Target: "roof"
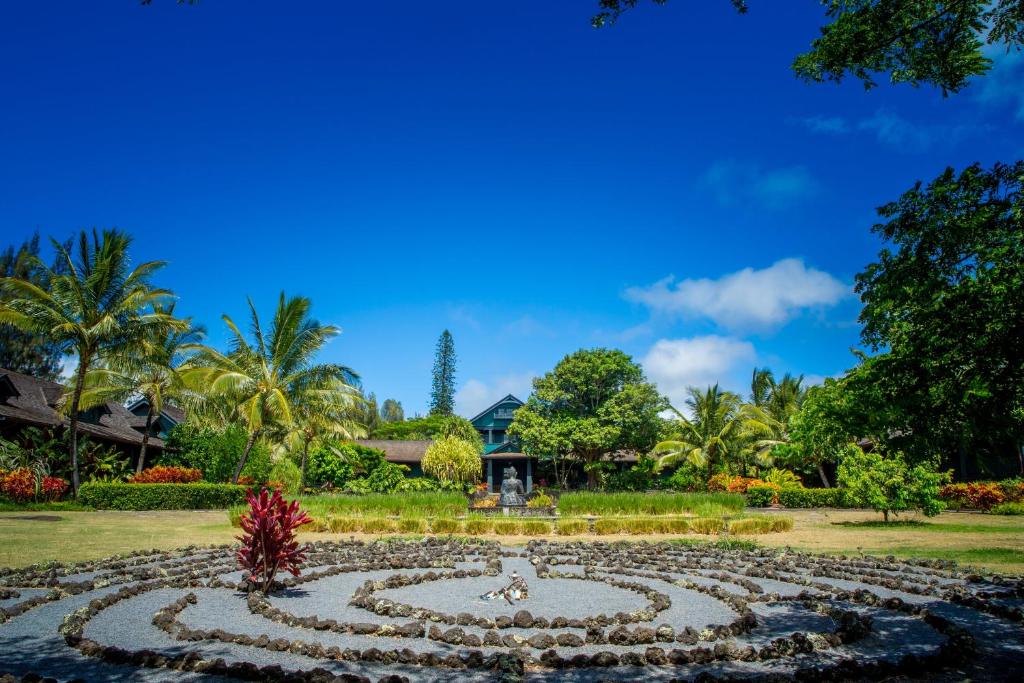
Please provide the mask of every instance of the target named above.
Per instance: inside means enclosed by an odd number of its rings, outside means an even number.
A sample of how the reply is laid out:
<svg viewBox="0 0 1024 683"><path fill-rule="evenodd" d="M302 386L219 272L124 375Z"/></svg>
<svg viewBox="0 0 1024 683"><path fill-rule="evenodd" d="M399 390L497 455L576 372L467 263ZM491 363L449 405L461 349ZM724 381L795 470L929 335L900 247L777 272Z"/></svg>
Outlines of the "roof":
<svg viewBox="0 0 1024 683"><path fill-rule="evenodd" d="M57 410L59 400L65 390L61 384L0 368L0 421L24 423L43 427L68 426L69 420ZM136 417L124 406L115 402L108 402L89 413L99 419L86 421L80 416L79 431L107 440L133 445L141 445L143 435L131 426ZM157 448L163 448L163 440L151 436L149 446Z"/></svg>
<svg viewBox="0 0 1024 683"><path fill-rule="evenodd" d="M470 422L474 422L496 408L501 404L510 401L514 402L520 406L525 405L523 401L511 394L509 394L497 401L481 412L469 420Z"/></svg>
<svg viewBox="0 0 1024 683"><path fill-rule="evenodd" d="M161 412L161 414L175 424L179 424L185 421L186 417L185 410L174 405L165 403ZM148 411L148 398L142 397L128 405L128 410L134 413L139 408L144 408ZM132 425L139 428L145 427L145 415L140 415L136 415L137 418L141 417L141 420L136 420Z"/></svg>
<svg viewBox="0 0 1024 683"><path fill-rule="evenodd" d="M388 462L399 463L408 463L419 464L425 454L427 449L433 442L432 440L394 440L372 439L356 439L354 443L383 451Z"/></svg>
<svg viewBox="0 0 1024 683"><path fill-rule="evenodd" d="M515 460L536 458L528 454L520 452L496 452L494 453L489 453L482 456L483 460Z"/></svg>

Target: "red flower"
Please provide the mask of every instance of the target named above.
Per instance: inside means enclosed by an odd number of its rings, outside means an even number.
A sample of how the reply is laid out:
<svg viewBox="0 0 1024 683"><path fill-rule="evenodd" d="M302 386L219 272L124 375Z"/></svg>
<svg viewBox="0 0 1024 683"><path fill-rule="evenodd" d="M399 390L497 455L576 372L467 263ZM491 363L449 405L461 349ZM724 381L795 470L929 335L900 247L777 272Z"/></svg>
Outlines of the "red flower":
<svg viewBox="0 0 1024 683"><path fill-rule="evenodd" d="M26 468L22 468L10 472L5 475L0 483L0 490L7 497L16 502L26 502L32 500L35 496L35 478L32 472Z"/></svg>
<svg viewBox="0 0 1024 683"><path fill-rule="evenodd" d="M68 482L62 478L49 476L45 476L42 481L42 497L47 501L57 501L61 499L68 488Z"/></svg>
<svg viewBox="0 0 1024 683"><path fill-rule="evenodd" d="M129 479L129 483L188 483L200 481L203 473L198 469L175 466L154 466L134 475Z"/></svg>

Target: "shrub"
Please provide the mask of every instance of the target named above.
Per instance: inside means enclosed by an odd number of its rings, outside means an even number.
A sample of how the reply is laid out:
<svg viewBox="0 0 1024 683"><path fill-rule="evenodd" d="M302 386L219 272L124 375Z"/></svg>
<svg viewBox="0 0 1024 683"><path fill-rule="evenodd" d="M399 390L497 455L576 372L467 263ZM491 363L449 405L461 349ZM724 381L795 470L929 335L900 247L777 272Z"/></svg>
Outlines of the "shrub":
<svg viewBox="0 0 1024 683"><path fill-rule="evenodd" d="M682 518L659 518L657 521L657 528L658 532L668 534L687 534L690 530L689 520Z"/></svg>
<svg viewBox="0 0 1024 683"><path fill-rule="evenodd" d="M415 533L420 534L428 532L428 524L425 518L406 517L408 518L400 518L397 522L398 530L403 533Z"/></svg>
<svg viewBox="0 0 1024 683"><path fill-rule="evenodd" d="M327 521L327 527L330 532L335 533L353 533L358 531L360 527L360 519L351 517L330 517Z"/></svg>
<svg viewBox="0 0 1024 683"><path fill-rule="evenodd" d="M523 534L529 536L540 536L552 534L552 524L546 520L524 519L521 524Z"/></svg>
<svg viewBox="0 0 1024 683"><path fill-rule="evenodd" d="M689 521L689 527L694 533L703 534L717 534L724 528L724 521L719 518L696 518Z"/></svg>
<svg viewBox="0 0 1024 683"><path fill-rule="evenodd" d="M433 442L427 449L422 460L423 471L443 483L452 485L473 484L480 480L482 469L480 456L474 444L455 435L450 435ZM479 441L479 435L473 430L474 440Z"/></svg>
<svg viewBox="0 0 1024 683"><path fill-rule="evenodd" d="M1008 503L1003 503L992 508L991 513L999 515L1024 515L1024 503L1016 502L1006 502Z"/></svg>
<svg viewBox="0 0 1024 683"><path fill-rule="evenodd" d="M701 469L687 462L683 462L664 483L671 490L693 492L702 491L706 490L706 483L704 479L704 475Z"/></svg>
<svg viewBox="0 0 1024 683"><path fill-rule="evenodd" d="M79 492L79 502L99 509L132 510L179 509L219 509L237 505L246 500L246 486L199 482L187 484L133 484L89 482L82 485Z"/></svg>
<svg viewBox="0 0 1024 683"><path fill-rule="evenodd" d="M127 482L134 484L159 483L188 483L200 481L203 475L199 469L176 466L169 466L157 465L134 475Z"/></svg>
<svg viewBox="0 0 1024 683"><path fill-rule="evenodd" d="M31 470L27 468L20 468L5 474L0 482L0 491L2 491L3 495L16 502L27 502L35 499L36 489L36 482L35 477Z"/></svg>
<svg viewBox="0 0 1024 683"><path fill-rule="evenodd" d="M581 535L589 532L589 522L584 519L558 519L556 522L556 533L560 535Z"/></svg>
<svg viewBox="0 0 1024 683"><path fill-rule="evenodd" d="M467 534L474 535L479 535L491 533L493 529L493 521L487 518L474 518L470 517L465 520L465 530Z"/></svg>
<svg viewBox="0 0 1024 683"><path fill-rule="evenodd" d="M625 532L636 535L649 535L660 531L661 526L657 522L656 518L648 517L634 517L623 520L622 527Z"/></svg>
<svg viewBox="0 0 1024 683"><path fill-rule="evenodd" d="M742 535L749 534L760 534L781 532L791 530L793 526L793 520L787 517L763 515L762 516L730 521L728 525L728 530L730 534Z"/></svg>
<svg viewBox="0 0 1024 683"><path fill-rule="evenodd" d="M239 539L243 545L236 555L240 565L248 572L242 579L264 593L270 592L278 570L284 570L295 576L299 576L301 563L306 558L296 539L296 530L310 519L300 508L297 501L286 502L278 490L271 493L264 489L257 495L250 491L246 494L250 510L240 518L243 534Z"/></svg>
<svg viewBox="0 0 1024 683"><path fill-rule="evenodd" d="M42 480L41 489L41 495L43 500L51 502L58 501L62 498L69 487L69 483L62 478L49 476L44 476Z"/></svg>
<svg viewBox="0 0 1024 683"><path fill-rule="evenodd" d="M708 481L706 489L710 492L724 492L744 494L750 486L763 486L767 483L760 479L737 476L733 476L723 473L712 476Z"/></svg>
<svg viewBox="0 0 1024 683"><path fill-rule="evenodd" d="M593 521L594 532L598 535L609 535L623 533L624 529L623 519L614 518L599 518Z"/></svg>
<svg viewBox="0 0 1024 683"><path fill-rule="evenodd" d="M518 535L522 534L524 530L524 526L522 520L506 519L499 519L493 521L493 532L498 535Z"/></svg>
<svg viewBox="0 0 1024 683"><path fill-rule="evenodd" d="M386 518L362 518L360 528L363 533L377 534L394 533L399 532L398 520Z"/></svg>
<svg viewBox="0 0 1024 683"><path fill-rule="evenodd" d="M772 468L768 473L764 475L763 479L766 484L773 485L779 488L803 488L803 484L801 480L795 473L790 470L777 468Z"/></svg>
<svg viewBox="0 0 1024 683"><path fill-rule="evenodd" d="M656 459L646 455L640 457L637 462L627 470L619 471L608 475L605 486L606 490L615 491L643 491L653 488L657 480Z"/></svg>
<svg viewBox="0 0 1024 683"><path fill-rule="evenodd" d="M532 509L553 507L554 501L550 496L541 492L531 498L527 502L527 507Z"/></svg>
<svg viewBox="0 0 1024 683"><path fill-rule="evenodd" d="M291 458L283 457L273 464L269 474L269 481L278 482L281 489L290 494L295 495L300 493L301 479L301 471Z"/></svg>
<svg viewBox="0 0 1024 683"><path fill-rule="evenodd" d="M864 453L858 449L846 455L840 463L838 470L838 482L847 492L847 498L856 505L871 508L883 514L885 522L889 522L889 516L906 510L919 509L927 516L937 515L943 509L939 499L940 486L949 480L951 474L938 472L922 464L910 468L899 451L883 458L878 452Z"/></svg>
<svg viewBox="0 0 1024 683"><path fill-rule="evenodd" d="M230 480L246 446L248 435L244 428L238 425L233 425L221 430L197 426L187 421L173 427L168 436L167 445L159 460L159 465L175 465L198 469L203 473L203 479L208 482L226 482ZM265 443L257 441L251 451L242 474L258 482L267 482L271 467L269 449Z"/></svg>
<svg viewBox="0 0 1024 683"><path fill-rule="evenodd" d="M836 488L822 489L804 489L788 488L777 491L778 503L784 507L791 508L848 507L849 505L844 491Z"/></svg>
<svg viewBox="0 0 1024 683"><path fill-rule="evenodd" d="M448 534L465 533L465 525L461 520L440 518L432 520L431 527L431 531L436 534Z"/></svg>
<svg viewBox="0 0 1024 683"><path fill-rule="evenodd" d="M401 490L403 484L406 480L406 475L409 471L408 466L382 461L367 476L351 480L346 485L346 489L356 493L394 493Z"/></svg>
<svg viewBox="0 0 1024 683"><path fill-rule="evenodd" d="M1001 484L993 482L977 482L971 483L946 484L939 490L939 498L949 507L957 509L965 508L976 509L987 511L1004 502L1007 497Z"/></svg>
<svg viewBox="0 0 1024 683"><path fill-rule="evenodd" d="M752 507L767 507L779 501L778 495L779 491L777 487L766 484L759 486L750 486L746 492L747 504Z"/></svg>

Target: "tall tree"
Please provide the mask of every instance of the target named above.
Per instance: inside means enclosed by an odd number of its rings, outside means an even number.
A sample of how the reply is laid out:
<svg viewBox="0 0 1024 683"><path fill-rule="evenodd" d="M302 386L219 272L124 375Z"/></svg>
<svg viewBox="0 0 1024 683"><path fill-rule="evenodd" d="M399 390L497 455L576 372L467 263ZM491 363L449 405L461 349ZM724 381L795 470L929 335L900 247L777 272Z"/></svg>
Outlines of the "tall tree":
<svg viewBox="0 0 1024 683"><path fill-rule="evenodd" d="M237 483L254 444L263 435L290 432L296 423L298 406L315 404L343 391L342 387L353 386L359 378L351 368L337 364L317 364L314 358L327 342L341 331L337 327L320 323L309 316L311 301L303 297L286 298L282 291L269 332L264 331L254 305L249 299L251 342L228 315L222 316L232 335L230 351L224 354L208 347L203 349L197 361L200 366L189 371L186 375L191 386L201 387L215 399L225 397L235 406L233 411L246 426L249 434L246 446L236 468L232 481Z"/></svg>
<svg viewBox="0 0 1024 683"><path fill-rule="evenodd" d="M658 469L678 464L685 461L697 467L705 468L709 479L718 465L726 465L730 456L734 456L737 460L742 443L744 424L743 404L739 396L732 392L724 391L716 384L702 391L696 387L689 387L686 402L690 415L686 415L674 407L670 407L677 417L679 434L676 438L658 443L653 452L658 458Z"/></svg>
<svg viewBox="0 0 1024 683"><path fill-rule="evenodd" d="M822 27L820 36L812 41L810 51L795 58L792 67L798 77L811 82L840 81L847 75L860 79L867 88L876 86L876 75L885 74L892 83L932 84L945 94L962 90L972 76L983 75L990 70L993 61L984 54L985 45L1011 50L1024 47L1024 1L1015 0L822 0L829 23ZM599 0L599 12L591 19L595 28L611 24L626 11L637 6L641 0ZM748 0L729 0L740 13L748 12ZM666 4L667 0L651 0L656 4Z"/></svg>
<svg viewBox="0 0 1024 683"><path fill-rule="evenodd" d="M300 493L306 486L310 446L338 440L349 440L366 436L368 427L355 419L360 413L359 407L366 401L357 388L348 383L336 383L326 391L303 394L294 414L295 418L284 440L284 446L288 451L301 453L300 462Z"/></svg>
<svg viewBox="0 0 1024 683"><path fill-rule="evenodd" d="M578 351L563 358L552 371L533 381L533 392L525 405L517 410L507 433L519 439L526 452L551 457L558 477L558 460L564 458L582 465L592 489L597 483L597 473L593 466L617 451L626 450L645 453L656 443L662 425L659 414L667 405L654 386L646 381L642 368L620 350L595 349ZM562 481L567 480L567 470L562 470Z"/></svg>
<svg viewBox="0 0 1024 683"><path fill-rule="evenodd" d="M401 422L405 419L404 412L401 402L389 398L384 401L380 409L380 414L381 420L385 423L390 423Z"/></svg>
<svg viewBox="0 0 1024 683"><path fill-rule="evenodd" d="M64 352L78 354L78 367L64 406L69 409L72 479L76 496L80 485L78 462L78 431L80 403L87 373L96 361L107 355L113 355L137 344L149 335L172 329L182 329L184 323L153 307L171 297L171 291L152 287L150 277L165 264L161 261L146 262L131 270L128 249L132 239L127 234L116 230L92 231L91 236L83 230L78 237L77 260L65 246L52 241L66 274L47 268L36 256L34 266L45 269L48 291L29 281L7 277L0 281L0 287L9 296L0 309L0 320L37 334L44 334Z"/></svg>
<svg viewBox="0 0 1024 683"><path fill-rule="evenodd" d="M183 318L181 328L154 328L140 338L137 344L123 348L105 358L86 374L81 402L84 409L111 401L125 401L134 397L143 397L148 405L144 432L136 468L137 473L143 471L154 419L159 416L167 403L185 404L190 402L191 391L187 391L182 372L205 333L204 327L193 325L191 318ZM174 318L174 304L165 306L155 305L153 311Z"/></svg>
<svg viewBox="0 0 1024 683"><path fill-rule="evenodd" d="M42 334L23 330L11 324L0 324L0 367L56 382L60 374L62 353L61 346ZM48 289L47 270L39 266L39 253L40 239L38 233L15 249L13 244L0 254L0 278L11 277L31 282L44 290ZM50 267L50 272L60 273L64 270L59 259ZM11 296L0 291L0 304ZM70 243L65 246L70 250Z"/></svg>
<svg viewBox="0 0 1024 683"><path fill-rule="evenodd" d="M846 387L865 402L886 406L891 422L877 433L889 452L902 450L913 463L943 452L968 477L975 467L990 475L1021 471L1021 446L1024 442L1024 168L1024 161L1010 165L998 164L987 170L975 164L958 173L948 168L927 186L919 182L896 201L878 209L883 221L872 228L888 245L856 278L856 290L862 299L862 341L879 354L865 361L848 379ZM981 458L977 463L968 462L968 456Z"/></svg>
<svg viewBox="0 0 1024 683"><path fill-rule="evenodd" d="M440 336L437 343L435 355L430 406L429 414L446 416L454 414L455 381L456 367L456 357L453 338L447 328Z"/></svg>

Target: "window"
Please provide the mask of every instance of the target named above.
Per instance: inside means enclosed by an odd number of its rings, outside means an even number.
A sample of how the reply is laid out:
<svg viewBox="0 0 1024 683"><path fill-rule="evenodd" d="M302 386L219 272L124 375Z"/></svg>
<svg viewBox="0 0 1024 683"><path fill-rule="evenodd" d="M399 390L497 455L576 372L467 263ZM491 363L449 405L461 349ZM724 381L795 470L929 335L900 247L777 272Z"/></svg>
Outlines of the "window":
<svg viewBox="0 0 1024 683"><path fill-rule="evenodd" d="M515 408L510 408L506 407L496 409L494 417L497 419L513 419L514 415Z"/></svg>

